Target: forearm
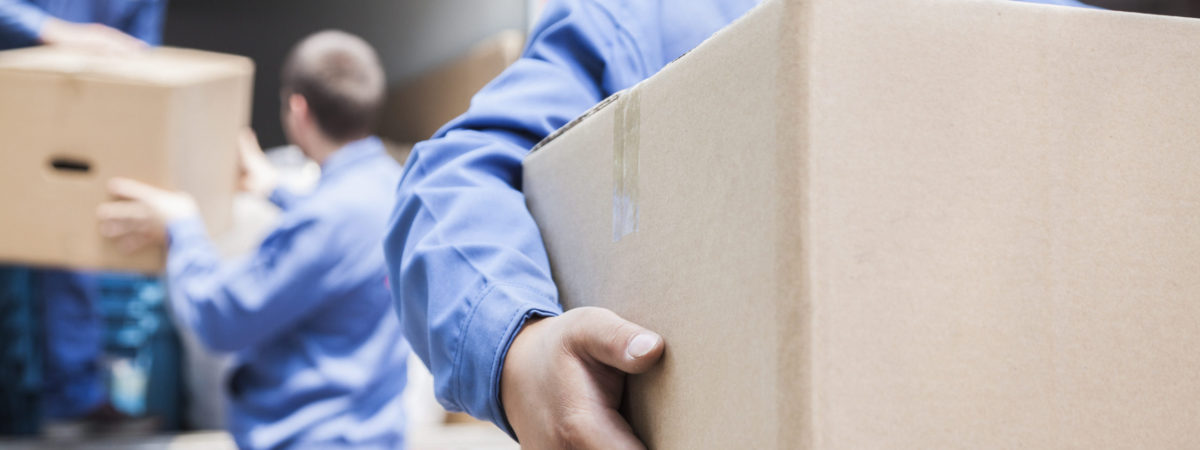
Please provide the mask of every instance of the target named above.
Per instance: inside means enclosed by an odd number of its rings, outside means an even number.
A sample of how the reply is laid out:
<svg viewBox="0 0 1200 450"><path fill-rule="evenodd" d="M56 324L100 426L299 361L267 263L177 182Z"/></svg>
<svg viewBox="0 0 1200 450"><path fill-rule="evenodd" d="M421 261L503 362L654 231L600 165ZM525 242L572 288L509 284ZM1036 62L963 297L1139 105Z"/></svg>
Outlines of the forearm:
<svg viewBox="0 0 1200 450"><path fill-rule="evenodd" d="M208 348L220 351L237 351L277 337L319 307L341 288L342 280L332 268L342 259L334 256L346 250L335 234L355 232L345 227L305 216L283 218L284 225L272 232L251 255L236 260L222 261L208 238L198 217L174 221L169 226L168 284L173 308L180 321L188 325Z"/></svg>
<svg viewBox="0 0 1200 450"><path fill-rule="evenodd" d="M222 330L213 325L221 316L214 306L213 296L216 295L212 287L217 284L217 276L221 261L206 232L202 222L197 216L173 221L168 227L167 273L168 285L173 314L183 323L187 325L208 347L215 349L223 347L221 340Z"/></svg>
<svg viewBox="0 0 1200 450"><path fill-rule="evenodd" d="M523 321L532 316L553 315L560 311L540 235L524 207L523 196L510 185L513 176L474 169L472 161L509 161L492 169L507 173L519 168L519 146L501 150L502 143L475 147L483 137L466 138L460 135L442 142L436 155L455 160L430 169L421 153L410 161L409 172L402 184L393 234L388 238L388 256L402 255L392 274L404 329L414 349L433 371L438 398L446 407L506 426L499 402L498 373L509 343ZM453 173L471 173L463 179L451 180ZM489 224L481 227L461 227L468 223ZM446 190L453 190L453 196L445 197Z"/></svg>
<svg viewBox="0 0 1200 450"><path fill-rule="evenodd" d="M541 234L526 208L520 185L522 160L533 145L610 94L605 86L612 42L618 33L603 11L596 11L594 2L552 2L525 55L473 99L470 111L445 126L433 139L416 145L401 183L386 248L393 291L408 340L433 373L437 396L444 406L490 421L510 432L500 400L499 381L505 356L513 338L527 319L561 313Z"/></svg>

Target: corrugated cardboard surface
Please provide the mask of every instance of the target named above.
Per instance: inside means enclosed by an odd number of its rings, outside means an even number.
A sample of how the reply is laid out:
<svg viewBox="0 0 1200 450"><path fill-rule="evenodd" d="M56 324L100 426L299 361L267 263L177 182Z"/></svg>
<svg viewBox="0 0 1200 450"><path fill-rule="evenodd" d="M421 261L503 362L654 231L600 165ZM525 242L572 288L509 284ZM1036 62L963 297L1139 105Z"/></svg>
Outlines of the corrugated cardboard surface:
<svg viewBox="0 0 1200 450"><path fill-rule="evenodd" d="M236 135L248 122L253 64L245 58L183 49L157 49L142 57L117 60L46 47L0 52L0 151L5 161L0 167L0 185L6 193L0 201L3 228L0 237L0 262L150 272L162 269L163 255L161 247L125 256L98 235L95 208L108 198L105 183L114 176L130 177L166 188L186 190L196 197L208 226L216 233L228 225L236 174ZM88 164L87 172L57 170L52 163L65 160Z"/></svg>
<svg viewBox="0 0 1200 450"><path fill-rule="evenodd" d="M540 224L565 306L601 305L664 334L668 346L662 365L649 374L631 378L626 410L638 433L655 448L1200 448L1200 380L1200 237L1199 125L1200 21L982 0L769 0L742 20L549 142L526 159L524 187L531 211Z"/></svg>
<svg viewBox="0 0 1200 450"><path fill-rule="evenodd" d="M514 30L506 30L482 41L461 57L401 85L390 94L379 128L381 135L394 141L413 143L428 139L446 123L467 111L472 97L489 82L520 57L524 40L524 33Z"/></svg>

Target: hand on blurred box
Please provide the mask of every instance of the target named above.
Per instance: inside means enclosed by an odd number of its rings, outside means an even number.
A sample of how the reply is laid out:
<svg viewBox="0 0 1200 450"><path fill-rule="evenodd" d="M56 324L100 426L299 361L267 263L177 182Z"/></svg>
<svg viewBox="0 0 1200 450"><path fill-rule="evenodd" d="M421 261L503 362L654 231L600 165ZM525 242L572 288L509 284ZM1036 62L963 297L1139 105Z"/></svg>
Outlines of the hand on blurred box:
<svg viewBox="0 0 1200 450"><path fill-rule="evenodd" d="M75 23L53 18L48 18L42 27L39 38L44 44L71 48L113 56L132 56L145 50L150 47L144 42L113 28L98 23Z"/></svg>
<svg viewBox="0 0 1200 450"><path fill-rule="evenodd" d="M167 237L166 226L175 221L198 216L198 208L193 198L185 193L165 190L130 179L114 178L108 184L109 192L117 200L101 204L97 210L101 235L114 241L121 252L132 253L148 246L164 245Z"/></svg>
<svg viewBox="0 0 1200 450"><path fill-rule="evenodd" d="M259 144L254 131L248 128L242 132L238 143L239 159L239 189L264 198L268 198L278 184L278 173L266 158L264 153Z"/></svg>

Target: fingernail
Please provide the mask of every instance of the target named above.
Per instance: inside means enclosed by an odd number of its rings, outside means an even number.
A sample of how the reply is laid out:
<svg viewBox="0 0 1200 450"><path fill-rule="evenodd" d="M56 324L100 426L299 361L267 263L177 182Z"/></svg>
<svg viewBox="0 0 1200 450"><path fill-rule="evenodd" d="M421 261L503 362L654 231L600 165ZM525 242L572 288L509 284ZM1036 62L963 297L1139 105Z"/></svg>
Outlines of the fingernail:
<svg viewBox="0 0 1200 450"><path fill-rule="evenodd" d="M627 355L634 359L643 357L651 351L658 343L658 337L647 334L640 334L631 340L631 341L627 348Z"/></svg>

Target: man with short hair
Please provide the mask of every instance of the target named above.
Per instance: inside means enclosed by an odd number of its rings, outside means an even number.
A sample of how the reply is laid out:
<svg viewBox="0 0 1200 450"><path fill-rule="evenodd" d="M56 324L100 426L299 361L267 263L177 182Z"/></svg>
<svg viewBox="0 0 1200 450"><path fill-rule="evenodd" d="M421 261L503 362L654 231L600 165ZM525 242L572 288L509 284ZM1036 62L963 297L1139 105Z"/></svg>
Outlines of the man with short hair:
<svg viewBox="0 0 1200 450"><path fill-rule="evenodd" d="M100 206L101 233L135 248L165 238L168 244L167 276L173 310L181 323L191 327L205 344L215 350L236 352L235 366L229 381L231 431L240 448L395 448L403 446L404 417L401 396L405 383L408 351L386 287L386 267L380 243L387 227L387 210L401 167L386 153L380 140L370 134L384 93L384 75L374 50L364 40L341 31L322 31L303 40L290 53L282 73L282 118L288 139L322 167L321 178L313 193L301 198L282 189L251 134L241 142L242 189L268 198L284 210L278 226L250 257L228 262L220 261L197 214L195 202L186 193L166 191L128 179L111 179L110 191L121 200Z"/></svg>

